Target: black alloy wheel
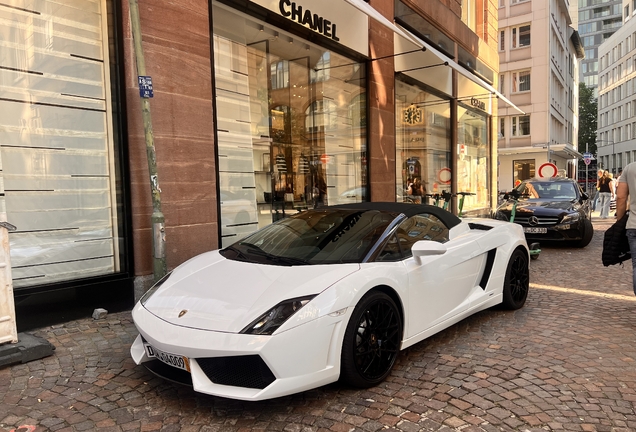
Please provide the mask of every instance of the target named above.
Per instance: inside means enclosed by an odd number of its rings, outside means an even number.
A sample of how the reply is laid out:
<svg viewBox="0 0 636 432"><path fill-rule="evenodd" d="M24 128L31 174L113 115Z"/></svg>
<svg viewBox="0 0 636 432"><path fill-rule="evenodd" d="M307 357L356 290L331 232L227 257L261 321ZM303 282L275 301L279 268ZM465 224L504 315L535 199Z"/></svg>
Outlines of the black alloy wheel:
<svg viewBox="0 0 636 432"><path fill-rule="evenodd" d="M346 330L343 342L341 360L341 379L351 385L364 388L376 385L383 381L389 374L394 364L400 349L402 338L402 320L398 309L394 301L385 293L378 291L372 291L363 297L355 308Z"/></svg>
<svg viewBox="0 0 636 432"><path fill-rule="evenodd" d="M503 291L503 299L502 306L508 309L516 310L523 307L527 298L529 287L529 262L527 252L523 249L516 249L513 253L508 264L505 277Z"/></svg>

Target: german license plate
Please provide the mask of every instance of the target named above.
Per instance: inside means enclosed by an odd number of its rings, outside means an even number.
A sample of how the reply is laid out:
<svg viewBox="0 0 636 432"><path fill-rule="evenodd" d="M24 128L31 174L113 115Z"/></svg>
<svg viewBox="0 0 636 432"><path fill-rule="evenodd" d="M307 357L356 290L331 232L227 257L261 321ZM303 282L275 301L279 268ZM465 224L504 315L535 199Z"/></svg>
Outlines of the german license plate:
<svg viewBox="0 0 636 432"><path fill-rule="evenodd" d="M542 234L547 233L547 228L543 227L523 227L524 233L537 233Z"/></svg>
<svg viewBox="0 0 636 432"><path fill-rule="evenodd" d="M190 373L190 368L189 361L187 357L164 352L154 347L149 344L144 344L145 350L148 357L155 358L167 364L176 368L184 370Z"/></svg>

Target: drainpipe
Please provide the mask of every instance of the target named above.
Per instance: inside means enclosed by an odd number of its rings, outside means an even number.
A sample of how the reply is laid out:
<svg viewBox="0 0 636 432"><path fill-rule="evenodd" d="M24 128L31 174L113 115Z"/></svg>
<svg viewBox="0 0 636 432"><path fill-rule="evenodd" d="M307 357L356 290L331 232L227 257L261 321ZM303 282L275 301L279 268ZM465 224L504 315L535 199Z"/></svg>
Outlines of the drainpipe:
<svg viewBox="0 0 636 432"><path fill-rule="evenodd" d="M166 274L167 269L166 265L165 246L165 221L164 216L161 210L161 192L158 179L155 148L154 143L149 98L140 96L147 154L147 158L151 191L153 208L153 212L151 217L153 244L153 267L154 281L156 282ZM138 76L146 76L146 70L143 49L138 4L138 0L129 0L131 25Z"/></svg>

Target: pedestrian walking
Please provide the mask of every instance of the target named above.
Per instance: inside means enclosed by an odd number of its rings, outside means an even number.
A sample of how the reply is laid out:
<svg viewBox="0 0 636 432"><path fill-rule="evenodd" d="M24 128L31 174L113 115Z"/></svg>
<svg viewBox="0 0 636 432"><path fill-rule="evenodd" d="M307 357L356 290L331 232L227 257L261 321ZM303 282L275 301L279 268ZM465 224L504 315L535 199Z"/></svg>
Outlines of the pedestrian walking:
<svg viewBox="0 0 636 432"><path fill-rule="evenodd" d="M613 181L609 175L609 171L605 170L602 175L597 182L597 186L599 198L600 211L600 215L601 219L605 219L609 218L610 204L612 198L614 198L614 192L612 182Z"/></svg>
<svg viewBox="0 0 636 432"><path fill-rule="evenodd" d="M598 202L599 200L598 179L600 179L601 178L603 174L603 170L598 170L597 173L597 177L596 188L593 202L592 203L592 211L596 211Z"/></svg>
<svg viewBox="0 0 636 432"><path fill-rule="evenodd" d="M625 167L618 179L616 198L616 216L619 221L629 211L629 215L626 227L626 234L629 244L632 262L633 282L633 290L636 295L636 202L636 162L632 162Z"/></svg>

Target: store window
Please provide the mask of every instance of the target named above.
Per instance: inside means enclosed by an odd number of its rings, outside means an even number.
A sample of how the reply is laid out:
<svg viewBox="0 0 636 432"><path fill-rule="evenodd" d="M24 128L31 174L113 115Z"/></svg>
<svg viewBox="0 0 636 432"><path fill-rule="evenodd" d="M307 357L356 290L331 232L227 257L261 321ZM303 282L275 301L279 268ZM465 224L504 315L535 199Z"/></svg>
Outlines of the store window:
<svg viewBox="0 0 636 432"><path fill-rule="evenodd" d="M450 192L451 184L450 131L450 102L412 83L396 80L396 167L397 201L418 203L427 202L426 194L436 194L445 191Z"/></svg>
<svg viewBox="0 0 636 432"><path fill-rule="evenodd" d="M478 214L490 206L489 189L489 132L488 123L490 117L485 113L474 111L460 103L458 107L458 137L457 192L470 192L476 194L466 196L463 208L464 213L474 213Z"/></svg>
<svg viewBox="0 0 636 432"><path fill-rule="evenodd" d="M17 293L21 288L107 275L126 271L122 188L117 91L115 76L119 66L112 45L115 39L113 2L109 0L86 1L70 0L61 3L47 0L32 2L18 0L0 9L1 71L0 78L0 209L18 229L9 235L13 282Z"/></svg>
<svg viewBox="0 0 636 432"><path fill-rule="evenodd" d="M221 199L221 225L222 247L230 244L259 228L285 217L315 207L364 201L368 199L366 157L366 78L364 65L245 15L225 5L214 3L213 12L217 127Z"/></svg>
<svg viewBox="0 0 636 432"><path fill-rule="evenodd" d="M517 160L513 161L513 183L515 187L523 181L535 177L535 159L528 159L526 160Z"/></svg>

